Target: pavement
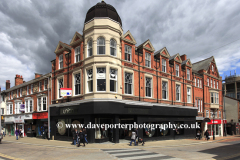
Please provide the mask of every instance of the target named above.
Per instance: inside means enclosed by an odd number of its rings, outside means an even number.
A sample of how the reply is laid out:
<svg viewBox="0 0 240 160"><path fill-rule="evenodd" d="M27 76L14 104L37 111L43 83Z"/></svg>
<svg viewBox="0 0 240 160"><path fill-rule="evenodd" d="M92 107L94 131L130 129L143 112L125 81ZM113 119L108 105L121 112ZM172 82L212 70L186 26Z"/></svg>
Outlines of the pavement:
<svg viewBox="0 0 240 160"><path fill-rule="evenodd" d="M156 148L184 146L202 144L210 143L214 143L224 141L231 141L231 139L233 139L237 137L238 136L229 136L225 137L215 137L215 140L211 139L207 141L203 138L202 140L190 139L167 140L153 141L147 141L143 147L142 145L136 146L129 146L130 141L126 140L120 140L120 143L113 143L109 142L101 143L94 143L86 144L86 148L85 146L84 149L130 149L136 148L140 149L147 148ZM42 146L50 147L67 148L75 148L77 147L73 145L72 146L70 141L66 141L52 140L42 139L33 137L29 137L19 138L19 140L18 140L13 136L7 136L1 141L5 142L16 143L31 145Z"/></svg>

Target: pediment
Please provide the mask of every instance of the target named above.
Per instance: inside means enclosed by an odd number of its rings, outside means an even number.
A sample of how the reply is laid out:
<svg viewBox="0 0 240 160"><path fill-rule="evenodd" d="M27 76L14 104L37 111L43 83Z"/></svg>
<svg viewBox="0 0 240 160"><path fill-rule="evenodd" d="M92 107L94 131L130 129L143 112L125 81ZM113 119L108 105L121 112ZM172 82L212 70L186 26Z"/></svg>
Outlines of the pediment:
<svg viewBox="0 0 240 160"><path fill-rule="evenodd" d="M127 42L135 45L136 43L136 41L129 30L125 33L125 34L121 36L121 39Z"/></svg>
<svg viewBox="0 0 240 160"><path fill-rule="evenodd" d="M73 37L70 43L71 46L76 44L84 40L83 39L83 38L81 34L77 32L76 32Z"/></svg>

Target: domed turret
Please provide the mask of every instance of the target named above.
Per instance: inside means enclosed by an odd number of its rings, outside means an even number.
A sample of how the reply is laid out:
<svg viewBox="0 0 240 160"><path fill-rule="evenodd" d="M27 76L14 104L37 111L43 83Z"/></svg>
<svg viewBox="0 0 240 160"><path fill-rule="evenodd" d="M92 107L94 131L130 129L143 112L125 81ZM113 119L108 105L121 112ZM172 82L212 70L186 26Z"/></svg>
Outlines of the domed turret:
<svg viewBox="0 0 240 160"><path fill-rule="evenodd" d="M96 17L108 17L113 20L117 22L122 26L121 18L119 16L115 8L112 6L108 4L107 4L103 1L98 3L97 4L89 9L86 15L85 22L85 23L92 19Z"/></svg>

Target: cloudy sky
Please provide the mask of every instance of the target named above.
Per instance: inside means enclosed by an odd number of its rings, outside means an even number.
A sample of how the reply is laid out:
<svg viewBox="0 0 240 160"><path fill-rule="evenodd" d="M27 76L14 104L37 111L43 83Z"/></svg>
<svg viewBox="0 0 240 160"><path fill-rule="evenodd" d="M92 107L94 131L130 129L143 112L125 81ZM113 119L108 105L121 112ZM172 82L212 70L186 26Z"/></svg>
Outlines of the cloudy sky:
<svg viewBox="0 0 240 160"><path fill-rule="evenodd" d="M240 74L240 1L238 0L154 0L105 0L105 2L114 6L118 12L122 20L124 33L130 30L137 42L137 46L149 38L155 49L158 50L166 46L171 56L178 53L185 54L191 59L192 63L209 57L213 55L215 57L219 71L222 76L228 75L235 70ZM5 90L5 83L8 78L11 82L11 87L14 86L14 78L16 74L23 75L24 80L27 81L34 78L34 73L40 73L45 74L51 71L51 60L55 59L55 55L54 51L59 41L69 43L75 32L82 33L85 17L88 9L101 0L40 0L0 0L0 86Z"/></svg>

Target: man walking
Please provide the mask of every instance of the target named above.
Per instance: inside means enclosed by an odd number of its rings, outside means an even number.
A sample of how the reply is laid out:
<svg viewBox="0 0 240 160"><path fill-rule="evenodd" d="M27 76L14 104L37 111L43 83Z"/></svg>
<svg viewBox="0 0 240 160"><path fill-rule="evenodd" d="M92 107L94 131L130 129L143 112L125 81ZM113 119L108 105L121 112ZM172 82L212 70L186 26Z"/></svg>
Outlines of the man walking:
<svg viewBox="0 0 240 160"><path fill-rule="evenodd" d="M132 143L133 141L136 147L136 133L132 128L132 133L130 145L131 147Z"/></svg>
<svg viewBox="0 0 240 160"><path fill-rule="evenodd" d="M209 137L209 134L208 129L207 129L204 134L206 136L207 142L210 138Z"/></svg>
<svg viewBox="0 0 240 160"><path fill-rule="evenodd" d="M18 140L19 132L18 128L16 128L15 132L16 136L16 140Z"/></svg>
<svg viewBox="0 0 240 160"><path fill-rule="evenodd" d="M85 141L88 145L87 137L87 133L86 129L83 129L83 132L85 136Z"/></svg>
<svg viewBox="0 0 240 160"><path fill-rule="evenodd" d="M78 134L77 136L77 130L76 128L74 132L73 130L73 145L76 145L76 143L78 136L77 138Z"/></svg>
<svg viewBox="0 0 240 160"><path fill-rule="evenodd" d="M83 132L82 133L82 129L81 128L79 134L80 140L78 144L78 148L79 147L81 142L82 142L84 147L85 147L85 136Z"/></svg>

